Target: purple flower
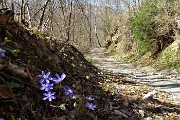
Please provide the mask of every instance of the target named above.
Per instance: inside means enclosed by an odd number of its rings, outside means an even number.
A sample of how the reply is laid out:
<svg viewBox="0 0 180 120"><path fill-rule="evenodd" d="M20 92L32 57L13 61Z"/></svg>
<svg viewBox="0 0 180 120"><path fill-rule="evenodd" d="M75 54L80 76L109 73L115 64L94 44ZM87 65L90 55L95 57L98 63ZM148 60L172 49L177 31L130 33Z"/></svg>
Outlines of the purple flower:
<svg viewBox="0 0 180 120"><path fill-rule="evenodd" d="M0 116L0 120L4 120L1 115Z"/></svg>
<svg viewBox="0 0 180 120"><path fill-rule="evenodd" d="M5 54L6 50L0 48L0 57L5 57Z"/></svg>
<svg viewBox="0 0 180 120"><path fill-rule="evenodd" d="M58 83L64 80L66 76L63 72L60 77L59 74L55 73L57 74L55 74L56 76L57 77L52 80L56 83Z"/></svg>
<svg viewBox="0 0 180 120"><path fill-rule="evenodd" d="M75 97L72 90L71 91L70 87L65 87L64 90L66 95L70 95L68 96L72 99L73 98L75 98Z"/></svg>
<svg viewBox="0 0 180 120"><path fill-rule="evenodd" d="M49 73L48 71L46 75L44 71L43 70L41 75L37 75L41 78L39 82L42 83L45 81L47 82L45 83L49 83L49 80L53 80L52 79L50 76L49 78L50 72Z"/></svg>
<svg viewBox="0 0 180 120"><path fill-rule="evenodd" d="M95 110L93 109L97 107L91 103L88 103L87 101L86 106L87 108L91 110Z"/></svg>
<svg viewBox="0 0 180 120"><path fill-rule="evenodd" d="M73 94L73 91L69 88L71 87L64 87L64 90L66 95Z"/></svg>
<svg viewBox="0 0 180 120"><path fill-rule="evenodd" d="M115 98L118 99L120 98L121 94L118 93Z"/></svg>
<svg viewBox="0 0 180 120"><path fill-rule="evenodd" d="M90 97L92 96L87 96L86 99L89 100L94 101L94 98Z"/></svg>
<svg viewBox="0 0 180 120"><path fill-rule="evenodd" d="M43 100L49 99L47 100L49 101L53 101L51 100L57 98L53 95L55 95L55 92L50 93L52 92L46 92L48 93L43 93L44 97Z"/></svg>
<svg viewBox="0 0 180 120"><path fill-rule="evenodd" d="M44 84L41 84L40 90L50 91L48 90L53 89L53 82L52 84L48 83Z"/></svg>

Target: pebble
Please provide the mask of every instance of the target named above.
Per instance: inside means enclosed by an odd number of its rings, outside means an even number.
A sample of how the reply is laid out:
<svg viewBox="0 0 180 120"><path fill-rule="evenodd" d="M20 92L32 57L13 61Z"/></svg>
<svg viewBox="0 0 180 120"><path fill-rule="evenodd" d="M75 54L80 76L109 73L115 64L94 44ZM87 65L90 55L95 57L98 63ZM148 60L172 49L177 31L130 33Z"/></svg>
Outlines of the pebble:
<svg viewBox="0 0 180 120"><path fill-rule="evenodd" d="M150 117L147 117L142 120L154 120Z"/></svg>

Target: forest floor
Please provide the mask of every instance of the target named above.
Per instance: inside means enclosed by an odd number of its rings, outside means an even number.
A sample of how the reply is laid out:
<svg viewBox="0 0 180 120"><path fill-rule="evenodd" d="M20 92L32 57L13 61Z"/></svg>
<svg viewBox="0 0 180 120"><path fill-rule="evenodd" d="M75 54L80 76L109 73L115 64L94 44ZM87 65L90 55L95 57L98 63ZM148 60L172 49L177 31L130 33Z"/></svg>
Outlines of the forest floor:
<svg viewBox="0 0 180 120"><path fill-rule="evenodd" d="M99 69L86 60L81 52L73 46L67 43L59 42L44 34L39 31L34 31L29 29L24 26L20 26L16 24L11 25L0 25L0 34L1 42L0 40L1 56L2 54L2 49L6 51L4 57L0 57L0 118L7 120L143 120L159 120L163 119L176 120L180 119L180 105L170 101L171 95L165 92L158 92L154 97L154 99L141 99L144 95L152 90L152 88L128 78L125 73L123 74L118 72L114 73L110 69L105 68L103 69ZM63 78L60 74L64 73L67 76L59 83L54 83L53 89L47 90L50 92L55 92L53 101L43 100L46 95L42 94L47 92L40 89L42 85L38 76L45 77L44 79L53 82L52 77L54 77L57 72L60 78ZM108 60L104 55L102 51L97 51L98 49L94 49L90 55L95 58L104 58L104 60ZM50 72L50 75L42 75L42 70L46 73ZM90 96L96 100L92 100L85 98ZM104 63L100 64L102 61L98 63L101 66L108 65ZM114 65L109 63L108 68ZM87 103L93 103L93 107L91 104L87 105Z"/></svg>
<svg viewBox="0 0 180 120"><path fill-rule="evenodd" d="M156 92L158 93L153 96L153 101L159 101L159 103L162 103L167 105L171 105L172 104L176 106L177 104L177 108L178 120L180 117L179 109L180 107L180 72L177 70L158 70L149 66L139 66L118 61L111 56L107 53L106 53L104 48L93 48L87 55L90 60L93 64L94 65L103 71L110 71L112 76L114 74L119 75L124 77L120 78L113 81L112 79L107 79L106 83L111 84L116 84L121 91L125 93L129 93L132 98L131 94L136 93L134 94L137 98L137 95L142 101L142 97L146 94L154 90L158 91ZM118 83L121 81L126 82L125 84ZM151 104L157 107L160 105ZM165 111L169 111L167 108L166 110L162 110ZM151 118L154 119L161 119L159 118ZM165 117L164 117L164 119L169 119Z"/></svg>

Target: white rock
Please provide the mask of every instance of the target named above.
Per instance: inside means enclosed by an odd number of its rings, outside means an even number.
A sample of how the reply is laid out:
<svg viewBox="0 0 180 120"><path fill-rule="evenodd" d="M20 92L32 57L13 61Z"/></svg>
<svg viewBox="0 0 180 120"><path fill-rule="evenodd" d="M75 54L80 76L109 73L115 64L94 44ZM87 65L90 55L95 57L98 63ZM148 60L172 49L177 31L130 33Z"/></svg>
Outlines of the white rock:
<svg viewBox="0 0 180 120"><path fill-rule="evenodd" d="M143 111L145 110L139 110L139 112L142 118L143 117L144 117L145 112Z"/></svg>
<svg viewBox="0 0 180 120"><path fill-rule="evenodd" d="M141 98L144 100L146 99L153 98L153 97L157 92L158 91L154 90L150 92L143 96L145 97Z"/></svg>
<svg viewBox="0 0 180 120"><path fill-rule="evenodd" d="M147 117L142 120L154 120L150 117Z"/></svg>

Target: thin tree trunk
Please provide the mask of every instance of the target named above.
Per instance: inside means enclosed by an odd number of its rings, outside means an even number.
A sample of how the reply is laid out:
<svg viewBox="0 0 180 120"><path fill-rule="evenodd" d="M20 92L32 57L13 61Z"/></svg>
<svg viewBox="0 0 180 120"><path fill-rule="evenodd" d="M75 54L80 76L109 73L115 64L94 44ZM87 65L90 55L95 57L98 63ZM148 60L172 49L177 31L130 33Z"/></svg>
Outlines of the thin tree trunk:
<svg viewBox="0 0 180 120"><path fill-rule="evenodd" d="M39 26L38 27L39 29L42 28L44 17L47 6L50 1L51 0L47 0L43 8L43 12L41 16Z"/></svg>
<svg viewBox="0 0 180 120"><path fill-rule="evenodd" d="M53 29L53 24L54 10L54 1L52 0L50 4L50 6L49 10L50 14L49 19L50 17L50 26L49 24L50 27L50 31L53 36L53 31L54 27Z"/></svg>
<svg viewBox="0 0 180 120"><path fill-rule="evenodd" d="M97 32L97 22L96 18L97 20L96 14L97 16L96 11L97 13L97 8L95 8L95 27L94 32L95 30L95 35L97 39L99 46L102 47L102 46L99 39ZM97 5L98 4L94 5L97 6ZM95 2L96 4L96 1Z"/></svg>
<svg viewBox="0 0 180 120"><path fill-rule="evenodd" d="M26 16L25 18L26 14L26 9L25 11L26 7L24 2L23 4L23 20L26 21Z"/></svg>
<svg viewBox="0 0 180 120"><path fill-rule="evenodd" d="M92 25L91 21L92 17L91 19L92 15L92 11L91 0L90 1L90 15L89 16L90 26L89 30L90 28L89 35L90 45L92 45L92 30L91 23Z"/></svg>
<svg viewBox="0 0 180 120"><path fill-rule="evenodd" d="M68 36L67 41L67 43L70 39L70 35L71 25L72 11L72 2L71 0L70 6L70 10L68 23L67 34L67 38Z"/></svg>
<svg viewBox="0 0 180 120"><path fill-rule="evenodd" d="M27 3L27 11L28 17L28 21L27 21L29 25L30 28L31 26L31 18L29 8L29 3Z"/></svg>
<svg viewBox="0 0 180 120"><path fill-rule="evenodd" d="M72 34L73 38L72 39L74 43L75 35L75 24L76 14L75 9L76 11L76 6L74 4L73 9L74 12L73 17L73 33Z"/></svg>
<svg viewBox="0 0 180 120"><path fill-rule="evenodd" d="M20 22L23 20L24 11L23 13L24 9L24 0L21 0L21 5L20 18L21 19Z"/></svg>
<svg viewBox="0 0 180 120"><path fill-rule="evenodd" d="M84 10L80 4L78 0L75 0L77 4L77 5L87 20L87 22L90 28L90 31L92 31L91 24L91 23L87 15L86 15ZM89 36L90 40L91 42L91 38ZM88 33L90 34L92 33Z"/></svg>
<svg viewBox="0 0 180 120"><path fill-rule="evenodd" d="M65 13L66 5L65 7L66 3L65 4L63 0L60 0L60 7L62 11L63 18L63 22L65 29L65 34L64 39L67 40L68 39L67 37L67 33L68 33L67 31L68 27L67 29L67 25L66 21L67 23Z"/></svg>

